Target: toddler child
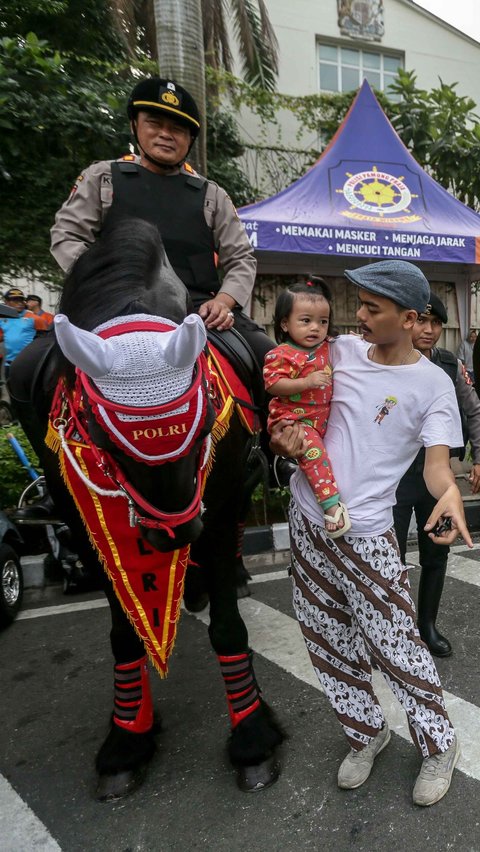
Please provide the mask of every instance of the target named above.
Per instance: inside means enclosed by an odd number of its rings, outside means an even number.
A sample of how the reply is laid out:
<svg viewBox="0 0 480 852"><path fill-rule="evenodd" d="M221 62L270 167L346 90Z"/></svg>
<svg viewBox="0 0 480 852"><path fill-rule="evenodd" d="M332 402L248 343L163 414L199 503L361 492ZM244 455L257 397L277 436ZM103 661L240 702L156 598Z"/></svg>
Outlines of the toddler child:
<svg viewBox="0 0 480 852"><path fill-rule="evenodd" d="M341 501L323 440L327 425L332 393L332 372L329 362L328 336L332 332L331 295L329 289L323 279L316 277L307 282L295 283L282 292L277 301L274 319L275 337L279 345L266 354L263 372L266 390L274 397L270 400L268 426L269 430L280 420L301 421L304 426L308 449L299 460L300 467L305 474L324 513L326 530L331 538L336 538L347 532L351 525L346 506Z"/></svg>

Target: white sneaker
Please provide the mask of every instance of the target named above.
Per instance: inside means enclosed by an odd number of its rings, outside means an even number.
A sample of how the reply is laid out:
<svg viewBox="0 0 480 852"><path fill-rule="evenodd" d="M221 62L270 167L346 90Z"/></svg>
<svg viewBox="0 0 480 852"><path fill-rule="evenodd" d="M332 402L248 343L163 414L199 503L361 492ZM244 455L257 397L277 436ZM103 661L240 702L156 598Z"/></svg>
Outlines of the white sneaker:
<svg viewBox="0 0 480 852"><path fill-rule="evenodd" d="M422 806L429 806L439 801L447 792L450 786L453 772L461 753L456 735L453 744L443 753L438 753L424 760L413 790L413 803Z"/></svg>
<svg viewBox="0 0 480 852"><path fill-rule="evenodd" d="M354 789L362 785L368 778L371 772L375 758L388 744L391 738L391 733L386 721L384 726L368 745L358 751L352 749L340 766L338 772L338 786L343 789Z"/></svg>

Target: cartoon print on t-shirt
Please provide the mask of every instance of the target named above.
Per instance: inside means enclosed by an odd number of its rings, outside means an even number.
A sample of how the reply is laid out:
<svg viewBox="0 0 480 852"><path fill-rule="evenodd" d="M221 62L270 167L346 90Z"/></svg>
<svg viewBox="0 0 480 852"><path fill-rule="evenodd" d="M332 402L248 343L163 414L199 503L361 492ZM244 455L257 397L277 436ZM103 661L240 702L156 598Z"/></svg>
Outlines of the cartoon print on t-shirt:
<svg viewBox="0 0 480 852"><path fill-rule="evenodd" d="M390 396L385 398L384 402L380 405L376 406L378 413L373 421L380 425L385 417L390 413L390 410L394 408L397 403L397 398Z"/></svg>

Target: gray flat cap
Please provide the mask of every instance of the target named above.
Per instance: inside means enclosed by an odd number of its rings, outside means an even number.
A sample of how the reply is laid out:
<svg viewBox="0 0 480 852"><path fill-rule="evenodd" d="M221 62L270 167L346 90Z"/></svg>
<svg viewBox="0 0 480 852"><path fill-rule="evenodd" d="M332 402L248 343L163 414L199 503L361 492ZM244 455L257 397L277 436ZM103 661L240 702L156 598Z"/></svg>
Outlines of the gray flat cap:
<svg viewBox="0 0 480 852"><path fill-rule="evenodd" d="M422 271L412 263L400 260L393 260L374 263L352 270L345 270L345 277L358 287L386 298L390 299L405 308L415 309L419 314L425 311L430 297L430 286Z"/></svg>

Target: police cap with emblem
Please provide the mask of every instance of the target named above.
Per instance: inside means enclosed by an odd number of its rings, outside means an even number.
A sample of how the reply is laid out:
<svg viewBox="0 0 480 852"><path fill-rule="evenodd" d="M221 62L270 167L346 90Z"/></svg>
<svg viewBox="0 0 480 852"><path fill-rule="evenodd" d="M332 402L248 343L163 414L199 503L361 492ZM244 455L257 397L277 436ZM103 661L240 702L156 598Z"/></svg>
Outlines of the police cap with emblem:
<svg viewBox="0 0 480 852"><path fill-rule="evenodd" d="M186 89L173 81L157 77L142 79L134 88L128 100L127 111L130 120L134 120L141 109L150 112L161 112L189 128L194 139L198 135L200 128L200 115L195 101Z"/></svg>
<svg viewBox="0 0 480 852"><path fill-rule="evenodd" d="M443 303L437 295L432 292L429 299L429 303L424 311L421 313L428 316L433 315L439 318L442 324L446 324L448 320L448 317L446 309Z"/></svg>

